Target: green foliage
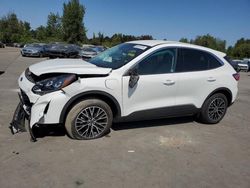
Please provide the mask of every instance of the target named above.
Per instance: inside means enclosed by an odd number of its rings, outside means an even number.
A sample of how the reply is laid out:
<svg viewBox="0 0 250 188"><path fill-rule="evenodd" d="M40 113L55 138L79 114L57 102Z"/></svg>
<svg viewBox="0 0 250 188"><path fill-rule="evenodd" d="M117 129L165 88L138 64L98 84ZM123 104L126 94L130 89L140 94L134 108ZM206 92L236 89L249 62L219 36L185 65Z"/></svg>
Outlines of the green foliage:
<svg viewBox="0 0 250 188"><path fill-rule="evenodd" d="M136 40L152 40L153 38L152 36L148 35L135 36L131 35L126 35L119 33L117 33L110 37L106 36L104 36L104 34L99 32L96 38L96 34L94 32L93 34L93 38L91 39L89 39L88 43L95 45L102 45L107 47L111 47L124 42Z"/></svg>
<svg viewBox="0 0 250 188"><path fill-rule="evenodd" d="M246 39L246 41L244 38L240 38L242 39L239 39L236 43L234 48L232 49L228 49L228 51L232 50L231 51L230 53L231 57L239 59L248 58L250 58L250 39Z"/></svg>
<svg viewBox="0 0 250 188"><path fill-rule="evenodd" d="M56 40L61 40L62 36L62 27L61 18L57 12L57 14L51 13L48 15L47 22L47 26L46 28L47 32L46 30L47 34L46 32L47 37L52 38L54 38Z"/></svg>
<svg viewBox="0 0 250 188"><path fill-rule="evenodd" d="M220 51L225 52L226 50L226 41L224 40L222 40L218 38L216 38L208 34L207 35L199 36L197 36L195 40L192 41L192 43L198 45L214 49Z"/></svg>
<svg viewBox="0 0 250 188"><path fill-rule="evenodd" d="M189 43L188 39L186 38L182 38L178 41L180 42L187 43Z"/></svg>
<svg viewBox="0 0 250 188"><path fill-rule="evenodd" d="M47 32L46 27L42 26L40 26L36 29L35 38L38 39L40 41L42 41L46 40L47 36Z"/></svg>
<svg viewBox="0 0 250 188"><path fill-rule="evenodd" d="M207 35L199 36L198 35L195 39L191 39L189 42L187 38L181 38L179 41L181 42L194 44L210 48L216 50L224 52L226 51L226 41L224 40L222 40L218 38L216 38L208 34Z"/></svg>
<svg viewBox="0 0 250 188"><path fill-rule="evenodd" d="M30 24L27 22L25 22L19 21L15 13L9 13L8 15L1 18L0 21L0 40L4 42L5 43L10 43L14 42L25 43L28 41L29 41L33 38L32 37L30 29Z"/></svg>
<svg viewBox="0 0 250 188"><path fill-rule="evenodd" d="M79 0L71 0L67 3L64 3L63 6L63 15L62 19L63 35L63 39L68 42L71 43L76 43L86 41L86 30L83 23L83 19L85 12L85 7L79 3Z"/></svg>

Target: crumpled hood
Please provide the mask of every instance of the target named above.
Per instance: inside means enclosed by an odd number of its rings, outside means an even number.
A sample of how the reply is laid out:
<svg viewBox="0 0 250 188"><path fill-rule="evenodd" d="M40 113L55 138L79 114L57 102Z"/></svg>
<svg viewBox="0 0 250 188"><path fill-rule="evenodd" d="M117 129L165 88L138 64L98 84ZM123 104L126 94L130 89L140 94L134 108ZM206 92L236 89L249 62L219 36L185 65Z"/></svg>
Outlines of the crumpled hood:
<svg viewBox="0 0 250 188"><path fill-rule="evenodd" d="M49 73L72 73L82 75L106 75L110 73L112 69L110 68L106 68L98 67L81 59L56 59L52 60L47 60L30 66L29 69L32 73L38 76Z"/></svg>

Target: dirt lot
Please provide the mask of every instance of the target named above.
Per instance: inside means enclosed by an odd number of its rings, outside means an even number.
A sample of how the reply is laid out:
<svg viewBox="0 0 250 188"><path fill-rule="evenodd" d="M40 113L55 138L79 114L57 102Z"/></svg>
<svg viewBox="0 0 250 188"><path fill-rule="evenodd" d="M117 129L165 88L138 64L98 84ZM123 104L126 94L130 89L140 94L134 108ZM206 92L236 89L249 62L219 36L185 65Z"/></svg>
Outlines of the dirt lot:
<svg viewBox="0 0 250 188"><path fill-rule="evenodd" d="M6 188L11 187L43 187L47 188L76 187L164 187L230 187L234 188L239 187L250 188L250 118L249 114L250 106L250 73L241 73L241 78L239 86L239 97L233 106L229 108L228 112L222 122L216 125L205 125L194 122L192 118L179 118L151 121L123 123L115 125L110 134L100 139L88 141L78 141L69 139L60 128L43 133L36 143L31 143L27 133L12 136L8 128L15 108L18 102L17 91L17 77L28 65L44 60L40 58L27 58L21 57L18 49L10 48L0 49L0 71L6 71L0 77L0 187Z"/></svg>

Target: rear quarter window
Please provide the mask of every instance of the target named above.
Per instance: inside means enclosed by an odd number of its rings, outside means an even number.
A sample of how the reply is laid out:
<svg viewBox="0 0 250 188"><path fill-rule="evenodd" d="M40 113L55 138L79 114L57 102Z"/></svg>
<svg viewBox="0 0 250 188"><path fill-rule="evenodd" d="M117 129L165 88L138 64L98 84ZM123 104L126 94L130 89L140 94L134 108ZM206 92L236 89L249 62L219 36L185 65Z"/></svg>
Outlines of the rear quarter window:
<svg viewBox="0 0 250 188"><path fill-rule="evenodd" d="M178 54L177 61L176 72L183 72L200 71L212 69L222 66L222 63L215 57L213 55L208 53L204 51L188 48L181 48L179 49L178 50Z"/></svg>

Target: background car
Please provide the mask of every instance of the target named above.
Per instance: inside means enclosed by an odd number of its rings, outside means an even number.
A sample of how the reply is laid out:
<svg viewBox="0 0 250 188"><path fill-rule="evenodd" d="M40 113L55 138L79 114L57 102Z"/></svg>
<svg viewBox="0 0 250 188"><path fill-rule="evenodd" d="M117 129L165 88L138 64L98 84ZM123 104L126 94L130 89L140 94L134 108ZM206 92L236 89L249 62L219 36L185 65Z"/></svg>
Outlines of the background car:
<svg viewBox="0 0 250 188"><path fill-rule="evenodd" d="M107 48L103 46L95 46L92 48L96 51L98 52L96 53L100 53L106 50Z"/></svg>
<svg viewBox="0 0 250 188"><path fill-rule="evenodd" d="M50 57L51 58L55 58L59 57L60 58L75 58L79 56L79 53L80 47L76 45L72 44L50 44L46 49L45 47L45 52L46 56Z"/></svg>
<svg viewBox="0 0 250 188"><path fill-rule="evenodd" d="M5 44L0 41L0 48L5 48Z"/></svg>
<svg viewBox="0 0 250 188"><path fill-rule="evenodd" d="M236 71L239 71L239 67L238 64L244 62L241 60L236 60L238 59L229 61L230 63Z"/></svg>
<svg viewBox="0 0 250 188"><path fill-rule="evenodd" d="M22 56L43 57L44 55L44 48L45 44L40 44L34 43L32 44L26 44L24 48L21 49L21 52Z"/></svg>
<svg viewBox="0 0 250 188"><path fill-rule="evenodd" d="M22 48L24 47L24 44L22 43L13 43L13 47Z"/></svg>
<svg viewBox="0 0 250 188"><path fill-rule="evenodd" d="M238 63L238 66L240 71L244 71L248 72L250 69L250 60L248 59L242 59L244 60L240 63Z"/></svg>
<svg viewBox="0 0 250 188"><path fill-rule="evenodd" d="M90 47L85 47L83 48L79 51L79 56L84 59L88 59L94 57L99 53L92 48Z"/></svg>
<svg viewBox="0 0 250 188"><path fill-rule="evenodd" d="M100 53L106 50L107 48L103 46L96 46L90 45L86 45L86 46L82 48L79 52L79 56L84 59L88 59L94 57Z"/></svg>

